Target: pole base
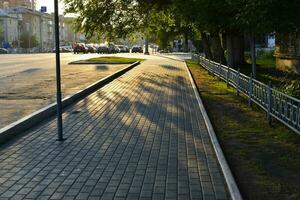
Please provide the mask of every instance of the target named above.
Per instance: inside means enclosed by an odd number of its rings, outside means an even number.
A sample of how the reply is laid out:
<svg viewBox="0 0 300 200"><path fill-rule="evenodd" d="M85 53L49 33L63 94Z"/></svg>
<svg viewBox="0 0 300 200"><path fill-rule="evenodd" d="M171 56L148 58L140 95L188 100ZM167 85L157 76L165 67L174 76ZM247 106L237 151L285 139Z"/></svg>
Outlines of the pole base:
<svg viewBox="0 0 300 200"><path fill-rule="evenodd" d="M56 139L56 141L62 142L66 140L65 138L60 138L62 139L58 138L60 139Z"/></svg>
<svg viewBox="0 0 300 200"><path fill-rule="evenodd" d="M150 55L150 53L149 52L145 52L144 55Z"/></svg>

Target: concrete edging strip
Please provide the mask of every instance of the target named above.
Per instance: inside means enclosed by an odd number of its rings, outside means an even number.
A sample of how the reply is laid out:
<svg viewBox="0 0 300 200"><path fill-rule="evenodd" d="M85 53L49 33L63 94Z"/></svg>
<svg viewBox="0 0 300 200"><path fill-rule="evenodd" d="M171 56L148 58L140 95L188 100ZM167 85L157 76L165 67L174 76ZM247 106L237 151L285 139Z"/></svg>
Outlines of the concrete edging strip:
<svg viewBox="0 0 300 200"><path fill-rule="evenodd" d="M53 103L35 112L30 115L23 118L5 127L0 129L0 144L2 144L25 131L26 131L39 123L50 117L54 116L56 113L56 103ZM124 74L141 63L138 61L100 80L86 87L85 89L81 90L73 95L67 97L62 100L63 109L77 101L78 101L102 87Z"/></svg>
<svg viewBox="0 0 300 200"><path fill-rule="evenodd" d="M218 160L219 162L229 190L232 200L241 200L243 199L238 188L234 178L221 148L212 125L205 108L193 78L189 69L185 61L185 67L187 71L196 97L207 128L214 149Z"/></svg>
<svg viewBox="0 0 300 200"><path fill-rule="evenodd" d="M101 65L109 65L124 64L132 64L132 62L104 62L92 61L88 61L82 60L84 61L76 61L68 63L70 65L98 65L96 64Z"/></svg>
<svg viewBox="0 0 300 200"><path fill-rule="evenodd" d="M236 183L231 171L223 153L222 149L219 143L212 125L205 108L197 88L191 73L185 61L181 59L171 58L167 56L161 55L157 55L157 56L177 61L184 62L192 87L202 114L209 134L212 144L218 160L220 164L223 174L225 178L228 189L232 200L243 200L243 199L239 190Z"/></svg>

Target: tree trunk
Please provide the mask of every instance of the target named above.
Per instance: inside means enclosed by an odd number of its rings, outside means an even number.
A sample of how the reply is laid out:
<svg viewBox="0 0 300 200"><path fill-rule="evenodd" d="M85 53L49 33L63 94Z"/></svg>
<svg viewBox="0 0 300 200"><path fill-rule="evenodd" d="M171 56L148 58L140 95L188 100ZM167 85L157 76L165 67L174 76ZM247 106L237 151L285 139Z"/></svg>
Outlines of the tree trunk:
<svg viewBox="0 0 300 200"><path fill-rule="evenodd" d="M211 50L214 62L221 62L222 64L226 64L226 58L225 60L224 50L222 46L220 37L219 32L215 32L211 34Z"/></svg>
<svg viewBox="0 0 300 200"><path fill-rule="evenodd" d="M188 52L188 34L186 33L184 33L184 52Z"/></svg>
<svg viewBox="0 0 300 200"><path fill-rule="evenodd" d="M207 59L211 59L213 58L210 47L209 40L206 34L207 33L201 32L201 37L203 45L203 49L205 54L205 56Z"/></svg>
<svg viewBox="0 0 300 200"><path fill-rule="evenodd" d="M255 80L256 78L256 54L255 41L255 37L253 36L251 36L250 40L251 54L252 70L252 76Z"/></svg>
<svg viewBox="0 0 300 200"><path fill-rule="evenodd" d="M227 64L229 67L233 67L234 66L233 61L233 51L232 42L232 38L230 34L227 34L226 37L227 54Z"/></svg>
<svg viewBox="0 0 300 200"><path fill-rule="evenodd" d="M149 55L149 41L147 37L145 39L145 52L144 53L145 55Z"/></svg>
<svg viewBox="0 0 300 200"><path fill-rule="evenodd" d="M229 67L233 67L237 68L241 67L244 63L244 35L236 32L228 32L227 35L227 49L228 63Z"/></svg>

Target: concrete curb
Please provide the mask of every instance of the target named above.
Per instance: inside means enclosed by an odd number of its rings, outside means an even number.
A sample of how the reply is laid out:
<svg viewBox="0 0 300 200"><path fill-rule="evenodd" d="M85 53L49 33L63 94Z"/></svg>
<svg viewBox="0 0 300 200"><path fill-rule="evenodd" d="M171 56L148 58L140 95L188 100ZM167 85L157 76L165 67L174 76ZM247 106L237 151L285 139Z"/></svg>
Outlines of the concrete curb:
<svg viewBox="0 0 300 200"><path fill-rule="evenodd" d="M184 60L170 57L163 54L156 54L154 55L159 57L168 59L181 62L186 62Z"/></svg>
<svg viewBox="0 0 300 200"><path fill-rule="evenodd" d="M243 199L238 188L234 178L221 148L212 125L205 108L195 83L191 73L185 61L181 59L171 58L167 56L161 55L156 55L164 58L168 58L172 60L183 62L185 63L185 67L188 73L190 80L193 89L199 106L205 122L211 141L218 160L220 164L230 195L232 200L241 200Z"/></svg>
<svg viewBox="0 0 300 200"><path fill-rule="evenodd" d="M76 61L68 63L70 65L95 65L100 64L98 65L103 64L103 65L106 64L104 65L112 64L110 65L123 64L133 64L133 62L103 62L91 61L87 61L81 60L83 61Z"/></svg>
<svg viewBox="0 0 300 200"><path fill-rule="evenodd" d="M32 114L21 119L1 129L0 130L0 144L4 143L21 133L29 129L48 118L54 116L56 113L56 103L53 103L33 113ZM78 92L73 95L67 97L62 100L63 108L68 106L94 92L127 72L132 69L136 66L140 64L140 62L136 62L106 77L90 85L84 89Z"/></svg>
<svg viewBox="0 0 300 200"><path fill-rule="evenodd" d="M185 62L185 60L178 58L174 58L164 54L155 54L156 56L168 59L181 62Z"/></svg>
<svg viewBox="0 0 300 200"><path fill-rule="evenodd" d="M185 67L189 75L190 80L196 97L202 114L209 134L211 141L222 170L223 174L225 178L230 195L232 199L233 200L241 200L243 199L238 188L234 178L221 148L212 125L205 108L197 88L193 78L189 69L185 61Z"/></svg>

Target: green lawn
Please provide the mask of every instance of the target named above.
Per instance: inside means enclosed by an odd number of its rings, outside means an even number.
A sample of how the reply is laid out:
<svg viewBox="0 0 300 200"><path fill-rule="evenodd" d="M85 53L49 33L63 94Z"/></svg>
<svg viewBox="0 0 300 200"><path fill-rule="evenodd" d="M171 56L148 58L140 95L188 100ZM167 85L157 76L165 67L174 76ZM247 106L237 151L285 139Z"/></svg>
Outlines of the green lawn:
<svg viewBox="0 0 300 200"><path fill-rule="evenodd" d="M257 59L257 79L267 84L271 82L272 86L287 94L288 94L297 98L300 98L300 76L290 72L286 72L276 69L276 62L272 52L268 53L264 53L258 54ZM252 67L251 66L251 62L250 55L246 54L245 58L246 62L241 68L241 72L247 75L250 75Z"/></svg>
<svg viewBox="0 0 300 200"><path fill-rule="evenodd" d="M86 61L90 61L93 62L108 63L106 64L113 63L133 63L138 61L142 61L145 59L132 58L118 57L112 56L110 57L103 57L93 58Z"/></svg>
<svg viewBox="0 0 300 200"><path fill-rule="evenodd" d="M277 121L273 122L272 127L268 125L265 113L257 107L248 108L246 97L238 97L234 88L227 87L226 83L211 75L208 72L193 61L186 61L193 75L208 113L227 159L243 195L245 199L250 199L263 200L267 199L278 200L286 199L293 200L300 199L300 155L300 136L290 130Z"/></svg>

